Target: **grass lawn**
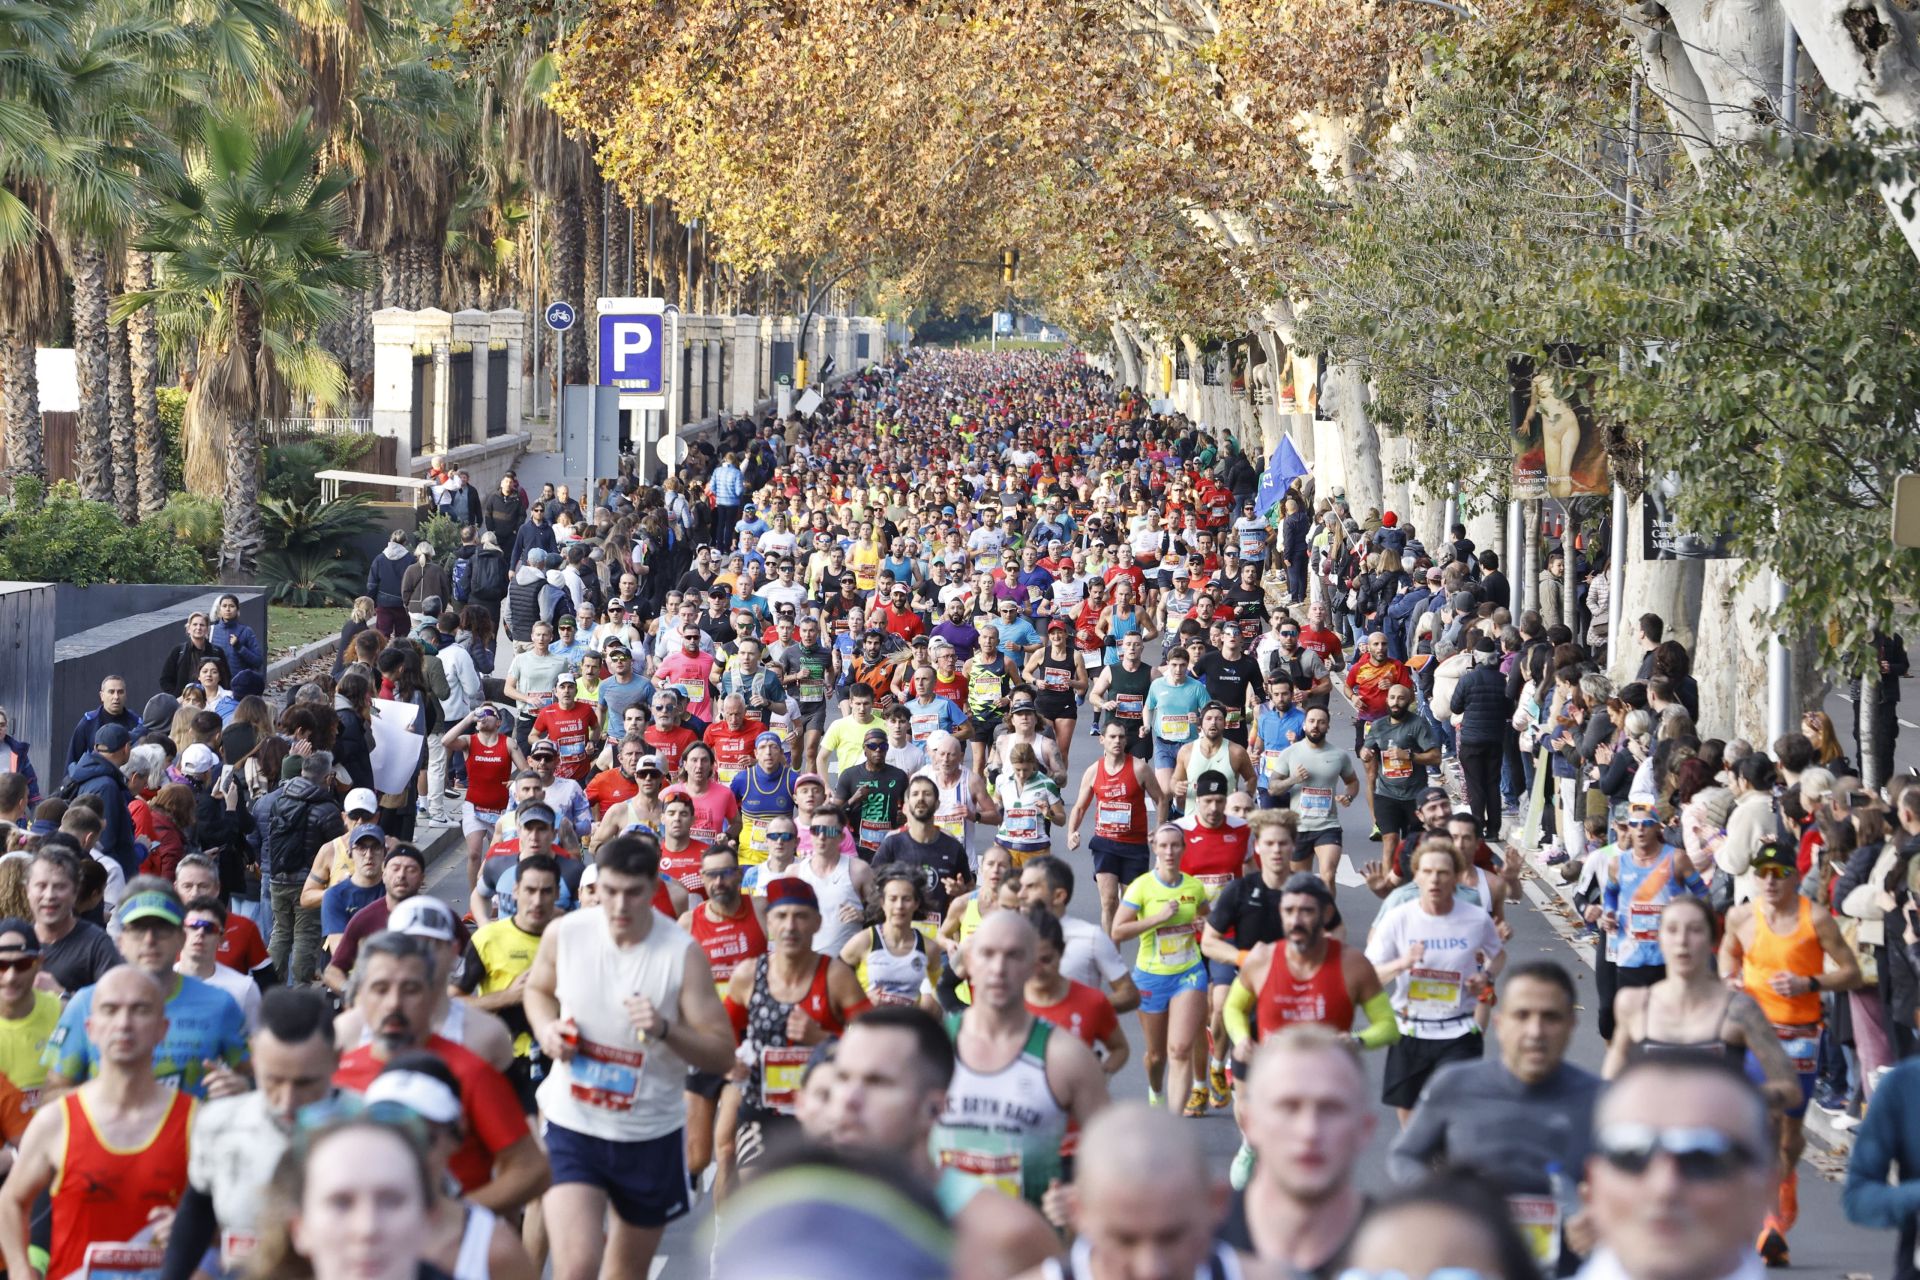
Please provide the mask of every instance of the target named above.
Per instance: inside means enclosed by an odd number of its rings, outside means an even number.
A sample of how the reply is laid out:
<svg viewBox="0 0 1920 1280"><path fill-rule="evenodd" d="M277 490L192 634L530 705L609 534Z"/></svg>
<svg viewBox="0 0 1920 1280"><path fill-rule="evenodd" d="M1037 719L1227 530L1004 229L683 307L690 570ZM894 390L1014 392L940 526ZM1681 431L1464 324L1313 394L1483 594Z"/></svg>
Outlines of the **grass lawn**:
<svg viewBox="0 0 1920 1280"><path fill-rule="evenodd" d="M277 655L324 637L336 637L349 612L345 607L297 608L269 604L268 631L272 652Z"/></svg>

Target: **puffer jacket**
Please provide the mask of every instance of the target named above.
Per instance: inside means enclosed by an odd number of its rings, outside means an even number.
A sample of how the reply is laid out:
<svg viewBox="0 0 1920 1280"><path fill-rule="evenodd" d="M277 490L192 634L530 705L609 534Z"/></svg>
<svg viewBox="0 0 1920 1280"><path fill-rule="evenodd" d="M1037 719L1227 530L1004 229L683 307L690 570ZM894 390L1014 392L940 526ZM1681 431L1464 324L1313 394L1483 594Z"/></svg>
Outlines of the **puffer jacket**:
<svg viewBox="0 0 1920 1280"><path fill-rule="evenodd" d="M285 882L304 881L315 855L324 844L345 834L344 816L330 789L299 775L265 797L261 805L260 860L264 878Z"/></svg>
<svg viewBox="0 0 1920 1280"><path fill-rule="evenodd" d="M373 598L377 608L402 608L405 604L403 584L407 569L414 563L403 545L391 543L370 564L365 593Z"/></svg>
<svg viewBox="0 0 1920 1280"><path fill-rule="evenodd" d="M137 873L141 853L137 845L129 806L134 797L118 765L92 750L83 755L68 773L68 782L74 785L74 795L92 794L101 797L104 826L94 845L94 851L114 859L130 878Z"/></svg>
<svg viewBox="0 0 1920 1280"><path fill-rule="evenodd" d="M1447 705L1447 710L1457 718L1459 739L1462 744L1500 743L1510 728L1511 705L1506 695L1505 680L1492 654L1476 656L1474 668L1461 677Z"/></svg>

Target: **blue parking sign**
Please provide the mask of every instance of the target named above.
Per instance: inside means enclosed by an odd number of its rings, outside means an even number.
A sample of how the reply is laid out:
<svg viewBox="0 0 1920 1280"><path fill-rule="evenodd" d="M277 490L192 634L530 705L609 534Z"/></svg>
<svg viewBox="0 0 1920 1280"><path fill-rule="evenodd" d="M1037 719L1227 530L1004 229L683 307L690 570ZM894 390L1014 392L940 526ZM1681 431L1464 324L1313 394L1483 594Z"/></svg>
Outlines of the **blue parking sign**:
<svg viewBox="0 0 1920 1280"><path fill-rule="evenodd" d="M664 317L660 314L627 314L606 311L599 316L599 383L633 393L657 394L663 391Z"/></svg>

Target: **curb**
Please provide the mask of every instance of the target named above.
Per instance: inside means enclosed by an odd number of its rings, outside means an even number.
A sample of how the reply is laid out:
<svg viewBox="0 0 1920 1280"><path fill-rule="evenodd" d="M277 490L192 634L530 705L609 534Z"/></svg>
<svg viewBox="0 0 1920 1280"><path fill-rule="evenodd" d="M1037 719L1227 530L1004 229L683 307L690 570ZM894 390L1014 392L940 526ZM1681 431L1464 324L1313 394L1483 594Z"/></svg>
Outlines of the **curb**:
<svg viewBox="0 0 1920 1280"><path fill-rule="evenodd" d="M1558 919L1570 926L1561 935L1591 972L1594 965L1592 938L1573 923L1578 917L1573 905L1573 887L1559 883L1557 868L1546 867L1531 853L1521 856L1523 868L1522 887L1531 902L1550 920ZM1809 1104L1803 1126L1809 1144L1837 1157L1845 1157L1851 1151L1851 1141L1847 1134L1834 1128L1830 1117L1819 1107ZM1506 857L1511 847L1498 842L1498 848Z"/></svg>
<svg viewBox="0 0 1920 1280"><path fill-rule="evenodd" d="M324 637L307 644L271 662L266 669L266 680L270 683L285 677L317 656L336 646L338 642L337 637Z"/></svg>

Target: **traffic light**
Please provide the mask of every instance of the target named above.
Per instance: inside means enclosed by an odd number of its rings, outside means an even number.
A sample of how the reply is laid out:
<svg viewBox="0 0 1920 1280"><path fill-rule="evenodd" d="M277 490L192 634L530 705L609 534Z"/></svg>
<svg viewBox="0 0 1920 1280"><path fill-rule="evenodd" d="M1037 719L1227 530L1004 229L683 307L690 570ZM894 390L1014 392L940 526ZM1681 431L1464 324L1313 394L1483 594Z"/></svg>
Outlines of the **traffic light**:
<svg viewBox="0 0 1920 1280"><path fill-rule="evenodd" d="M1013 287L1016 281L1019 262L1019 250L1010 248L1003 250L1002 261L1002 270L1003 284L1009 288Z"/></svg>

